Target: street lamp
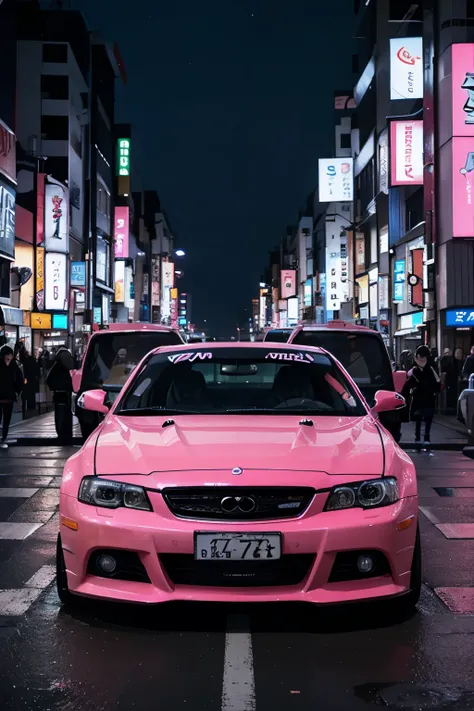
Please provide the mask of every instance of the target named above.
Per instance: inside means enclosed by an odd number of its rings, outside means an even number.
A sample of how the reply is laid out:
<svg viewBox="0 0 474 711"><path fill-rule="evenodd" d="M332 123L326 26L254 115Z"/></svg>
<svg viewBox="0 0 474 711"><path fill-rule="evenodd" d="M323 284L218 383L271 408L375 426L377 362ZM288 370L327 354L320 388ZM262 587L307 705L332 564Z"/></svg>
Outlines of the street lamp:
<svg viewBox="0 0 474 711"><path fill-rule="evenodd" d="M175 255L178 257L184 257L185 255L185 251L181 249L177 249L176 251L175 249Z"/></svg>

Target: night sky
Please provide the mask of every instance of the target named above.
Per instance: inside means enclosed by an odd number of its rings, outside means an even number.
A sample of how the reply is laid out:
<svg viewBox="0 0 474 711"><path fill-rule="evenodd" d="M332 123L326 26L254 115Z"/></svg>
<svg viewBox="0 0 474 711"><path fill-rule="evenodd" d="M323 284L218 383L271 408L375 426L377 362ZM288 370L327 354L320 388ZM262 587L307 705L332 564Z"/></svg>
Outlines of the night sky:
<svg viewBox="0 0 474 711"><path fill-rule="evenodd" d="M143 0L75 0L74 6L85 11L90 27L118 44L127 72L128 86L118 94L117 121L131 122L138 137L133 146L143 189L157 189L179 243L186 251L183 286L193 294L193 322L206 320L221 332L226 323L233 329L257 294L260 275L267 262L267 252L277 243L287 224L296 223L299 209L316 185L318 156L326 156L333 139L333 90L352 86L351 64L353 24L352 0Z"/></svg>

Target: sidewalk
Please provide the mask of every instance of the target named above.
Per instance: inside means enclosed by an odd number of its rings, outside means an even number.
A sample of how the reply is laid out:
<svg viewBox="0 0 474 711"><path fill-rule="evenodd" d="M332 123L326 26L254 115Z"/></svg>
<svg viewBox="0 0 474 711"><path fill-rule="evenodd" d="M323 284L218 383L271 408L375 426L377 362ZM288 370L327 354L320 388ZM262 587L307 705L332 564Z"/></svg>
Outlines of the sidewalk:
<svg viewBox="0 0 474 711"><path fill-rule="evenodd" d="M49 412L26 420L21 420L21 413L15 413L16 418L10 428L8 442L23 443L23 440L56 440L57 436L54 421L54 412ZM80 429L77 418L73 417L73 435L74 439L81 437Z"/></svg>
<svg viewBox="0 0 474 711"><path fill-rule="evenodd" d="M447 449L456 449L461 450L467 445L468 441L466 427L454 417L440 415L436 415L431 430L431 440L432 448ZM402 426L402 435L401 446L405 448L413 446L417 446L414 441L415 423L407 423Z"/></svg>

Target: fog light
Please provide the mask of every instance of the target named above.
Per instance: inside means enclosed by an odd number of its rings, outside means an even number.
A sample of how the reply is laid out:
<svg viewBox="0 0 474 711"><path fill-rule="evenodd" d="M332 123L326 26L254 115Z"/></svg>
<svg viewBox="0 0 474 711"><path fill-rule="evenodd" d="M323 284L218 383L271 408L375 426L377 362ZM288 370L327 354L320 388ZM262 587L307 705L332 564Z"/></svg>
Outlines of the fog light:
<svg viewBox="0 0 474 711"><path fill-rule="evenodd" d="M117 566L117 562L112 556L106 555L102 555L97 559L97 564L101 569L104 573L110 574L114 572Z"/></svg>
<svg viewBox="0 0 474 711"><path fill-rule="evenodd" d="M357 565L359 572L364 573L369 573L373 570L374 566L374 560L369 556L360 555L357 561Z"/></svg>

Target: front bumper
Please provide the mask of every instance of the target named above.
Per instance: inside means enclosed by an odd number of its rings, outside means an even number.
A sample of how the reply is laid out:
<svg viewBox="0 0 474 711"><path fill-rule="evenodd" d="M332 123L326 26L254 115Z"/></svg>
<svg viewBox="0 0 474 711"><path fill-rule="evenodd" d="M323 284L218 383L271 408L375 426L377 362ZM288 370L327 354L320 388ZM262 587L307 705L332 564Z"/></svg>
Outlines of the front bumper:
<svg viewBox="0 0 474 711"><path fill-rule="evenodd" d="M61 524L61 535L70 593L90 597L149 604L175 601L254 602L309 602L317 604L330 604L359 601L400 595L410 590L410 575L416 535L417 497L406 498L388 507L366 511L357 509L335 512L321 512L314 502L304 515L296 519L232 524L228 522L209 522L178 519L168 509L160 494L150 494L154 512L144 512L121 509L111 511L82 504L75 498L61 493L60 516L77 522L78 530L74 531ZM291 556L304 554L314 556L302 581L295 585L274 585L263 587L213 587L190 584L174 584L159 557L164 554L191 556L194 552L194 531L282 532L282 553L291 564ZM88 573L89 558L96 550L113 549L137 552L151 582L134 582L101 577ZM329 579L337 553L358 550L375 550L387 557L391 573L378 577L329 583ZM413 516L413 524L400 532L397 524Z"/></svg>

